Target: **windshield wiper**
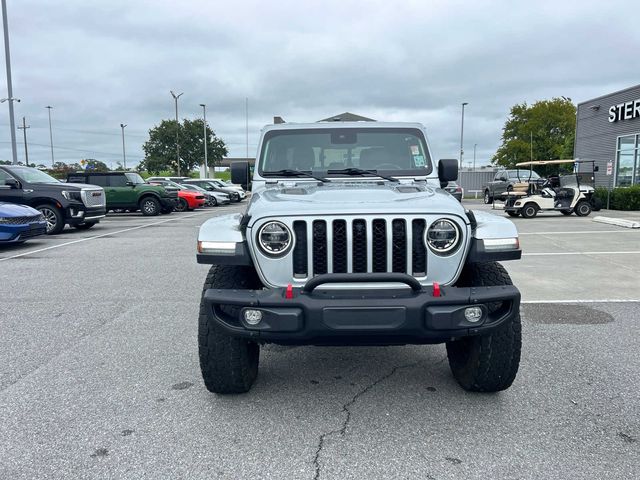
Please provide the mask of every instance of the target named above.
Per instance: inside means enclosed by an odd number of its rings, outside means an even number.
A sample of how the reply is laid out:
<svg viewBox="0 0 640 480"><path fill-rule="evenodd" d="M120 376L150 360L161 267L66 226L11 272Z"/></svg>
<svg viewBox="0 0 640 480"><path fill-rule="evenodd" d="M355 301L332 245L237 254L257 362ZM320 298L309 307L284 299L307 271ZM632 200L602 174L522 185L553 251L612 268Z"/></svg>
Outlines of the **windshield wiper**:
<svg viewBox="0 0 640 480"><path fill-rule="evenodd" d="M350 175L366 175L366 174L379 177L392 182L396 182L400 181L396 178L380 174L376 170L372 170L362 169L354 167L349 167L351 168L347 168L335 170L329 170L329 173L334 173Z"/></svg>
<svg viewBox="0 0 640 480"><path fill-rule="evenodd" d="M331 181L327 179L304 171L295 170L291 169L281 169L283 170L271 171L262 171L263 176L282 176L287 177L302 176L315 179L324 183Z"/></svg>

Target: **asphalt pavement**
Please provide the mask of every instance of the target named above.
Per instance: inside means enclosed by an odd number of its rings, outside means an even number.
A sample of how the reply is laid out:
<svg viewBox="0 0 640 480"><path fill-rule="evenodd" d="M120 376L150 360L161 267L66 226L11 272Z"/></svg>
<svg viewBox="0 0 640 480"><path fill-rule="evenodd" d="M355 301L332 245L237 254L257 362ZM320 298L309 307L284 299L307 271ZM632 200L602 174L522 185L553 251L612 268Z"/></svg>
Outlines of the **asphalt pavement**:
<svg viewBox="0 0 640 480"><path fill-rule="evenodd" d="M243 205L152 218L130 215L109 216L92 231L72 231L0 251L0 479L45 478L268 478L333 479L358 478L475 479L498 478L541 479L636 479L640 468L640 367L638 323L640 312L640 232L595 223L589 218L553 216L516 220L525 256L521 261L504 263L523 295L523 355L519 375L510 390L489 396L461 391L449 371L443 346L375 347L264 347L258 380L249 394L222 397L207 393L200 376L197 353L197 314L200 291L208 268L195 262L197 226L213 215L238 211Z"/></svg>

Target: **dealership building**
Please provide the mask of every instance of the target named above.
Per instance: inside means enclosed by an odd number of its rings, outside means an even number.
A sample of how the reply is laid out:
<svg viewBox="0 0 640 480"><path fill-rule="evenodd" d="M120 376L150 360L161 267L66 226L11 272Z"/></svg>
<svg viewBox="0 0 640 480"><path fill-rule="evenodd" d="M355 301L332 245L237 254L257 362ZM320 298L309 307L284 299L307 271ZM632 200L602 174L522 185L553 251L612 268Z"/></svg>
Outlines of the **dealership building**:
<svg viewBox="0 0 640 480"><path fill-rule="evenodd" d="M578 104L575 147L574 157L581 160L594 160L599 168L596 178L596 185L607 187L624 187L640 183L640 85L632 87L586 101ZM587 170L586 165L583 165L581 170Z"/></svg>

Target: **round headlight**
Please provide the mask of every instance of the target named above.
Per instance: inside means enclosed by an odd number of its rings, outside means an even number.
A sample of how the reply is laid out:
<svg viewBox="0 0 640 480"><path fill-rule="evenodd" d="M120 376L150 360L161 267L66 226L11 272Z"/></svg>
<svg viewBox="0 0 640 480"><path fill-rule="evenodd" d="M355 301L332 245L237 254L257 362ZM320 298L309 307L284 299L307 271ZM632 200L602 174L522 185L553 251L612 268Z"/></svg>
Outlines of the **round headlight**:
<svg viewBox="0 0 640 480"><path fill-rule="evenodd" d="M438 255L447 255L453 253L458 246L459 246L461 237L459 229L455 223L446 219L438 219L431 224L426 233L426 242L431 250Z"/></svg>
<svg viewBox="0 0 640 480"><path fill-rule="evenodd" d="M289 249L292 243L292 236L288 227L282 223L277 221L272 221L263 225L260 229L257 237L259 245L266 254L272 256L279 256L285 254Z"/></svg>

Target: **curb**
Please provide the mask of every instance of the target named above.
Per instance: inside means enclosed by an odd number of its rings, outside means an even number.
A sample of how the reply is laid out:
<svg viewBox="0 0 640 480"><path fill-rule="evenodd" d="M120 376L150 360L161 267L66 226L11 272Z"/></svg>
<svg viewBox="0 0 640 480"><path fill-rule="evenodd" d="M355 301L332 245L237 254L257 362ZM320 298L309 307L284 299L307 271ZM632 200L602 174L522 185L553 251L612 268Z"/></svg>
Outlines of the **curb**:
<svg viewBox="0 0 640 480"><path fill-rule="evenodd" d="M599 216L595 216L592 221L602 223L614 225L626 228L634 228L632 229L640 228L640 222L624 219L609 217Z"/></svg>

